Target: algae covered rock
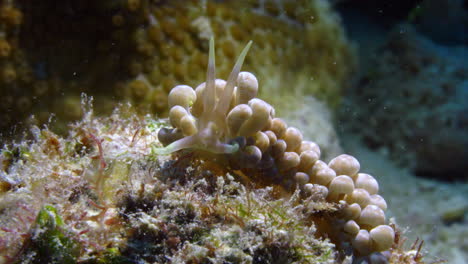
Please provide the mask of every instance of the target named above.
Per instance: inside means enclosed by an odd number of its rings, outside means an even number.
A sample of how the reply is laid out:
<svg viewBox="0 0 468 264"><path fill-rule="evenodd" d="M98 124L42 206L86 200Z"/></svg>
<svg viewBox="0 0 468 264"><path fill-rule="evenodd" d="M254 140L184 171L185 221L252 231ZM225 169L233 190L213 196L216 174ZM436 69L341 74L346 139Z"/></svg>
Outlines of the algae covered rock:
<svg viewBox="0 0 468 264"><path fill-rule="evenodd" d="M7 182L9 187L2 191L0 198L1 211L0 219L1 261L31 262L40 261L63 263L119 263L142 262L179 263L216 263L225 261L239 263L335 263L350 259L350 246L345 234L337 228L345 224L341 221L346 205L325 200L325 195L318 186L287 193L277 186L256 187L255 179L249 179L240 171L227 169L218 159L206 159L195 152L183 151L170 156L159 156L152 152L152 145L160 146L156 132L167 124L164 120L142 119L135 116L128 117L117 110L111 117L95 118L85 104L87 113L81 121L72 126L68 137L57 136L46 129L32 128L34 139L13 144L2 150L1 182ZM399 258L399 263L408 263L404 259L411 259L421 263L421 255L403 251L400 243L391 248L391 258ZM349 171L346 159L338 158L329 165L338 170ZM370 258L383 257L379 254L372 254Z"/></svg>
<svg viewBox="0 0 468 264"><path fill-rule="evenodd" d="M18 263L60 263L69 264L76 263L76 260L80 253L79 245L70 235L65 228L63 220L54 207L47 204L38 214L35 224L30 235L30 241L27 242L27 246L23 253L22 251Z"/></svg>
<svg viewBox="0 0 468 264"><path fill-rule="evenodd" d="M2 260L36 263L125 263L138 261L168 263L202 262L215 263L222 261L260 263L278 258L284 263L300 262L307 263L333 263L337 253L334 245L327 239L320 236L312 218L319 217L326 212L333 214L338 209L334 204L311 199L306 203L300 202L299 196L283 197L273 188L252 189L236 180L238 176L221 173L216 164L203 164L195 159L183 156L174 159L152 155L150 145L157 142L155 129L160 126L157 120L128 119L116 114L110 118L98 119L89 116L71 129L69 138L62 138L44 130L35 130L37 138L31 142L22 144L28 145L28 151L16 158L6 154L7 150L3 150L2 157L10 160L2 166L2 179L18 179L18 183L1 194L2 215L0 216L2 245L1 250ZM17 207L18 201L29 205ZM55 147L50 148L50 142L55 142ZM108 186L116 186L111 191ZM17 225L18 220L25 225Z"/></svg>

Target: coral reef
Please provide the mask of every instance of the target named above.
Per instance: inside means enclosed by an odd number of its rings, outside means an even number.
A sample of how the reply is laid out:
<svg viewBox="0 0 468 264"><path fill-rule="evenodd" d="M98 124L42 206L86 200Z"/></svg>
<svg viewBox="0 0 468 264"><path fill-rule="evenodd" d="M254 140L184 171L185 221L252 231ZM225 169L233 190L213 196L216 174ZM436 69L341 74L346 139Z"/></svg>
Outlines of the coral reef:
<svg viewBox="0 0 468 264"><path fill-rule="evenodd" d="M141 67L142 71L135 72L135 76L149 80L148 94L155 90L169 91L174 86L181 83L197 84L203 80L202 69L206 68L207 48L206 41L214 34L221 46L216 55L224 58L219 67L220 76L227 76L235 57L247 40L251 39L259 45L253 47L253 51L257 55L255 60L247 58L246 69L256 72L259 79L268 83L269 90L264 92L264 96L285 94L289 93L310 94L318 97L334 108L338 105L343 85L354 64L354 57L339 23L339 17L335 15L326 1L287 1L206 1L204 5L197 1L165 1L157 8L149 9L147 28L139 31L136 37L140 53L146 57L149 63L153 62L153 67ZM165 107L165 98L158 98ZM140 105L148 105L147 101ZM284 89L289 86L294 89ZM138 105L138 100L132 101ZM152 98L150 95L143 98Z"/></svg>
<svg viewBox="0 0 468 264"><path fill-rule="evenodd" d="M258 44L252 48L257 58L246 60L246 69L256 72L259 79L268 84L262 95L270 100L285 94L309 94L317 97L333 108L339 104L346 79L354 65L353 51L345 37L338 17L325 0L305 1L195 1L191 0L161 1L59 1L43 1L39 4L28 1L3 1L2 6L14 5L22 18L22 24L15 26L10 35L14 35L14 41L0 42L1 54L12 54L4 60L2 70L10 83L0 83L2 98L2 131L8 129L33 113L36 123L47 123L50 113L55 112L58 120L54 125L62 131L67 131L62 120L74 120L80 116L79 97L82 92L95 96L96 113L110 113L116 102L130 102L140 114L151 113L165 114L167 107L167 94L174 85L181 83L195 84L202 82L208 49L205 41L214 34L221 45L216 54L224 58L219 67L221 76L228 74L230 65L246 40L252 39ZM71 111L61 111L65 108Z"/></svg>
<svg viewBox="0 0 468 264"><path fill-rule="evenodd" d="M369 67L356 86L350 89L346 107L343 107L341 119L353 118L352 122L345 122L354 132L361 135L366 143L373 148L386 152L395 160L422 176L431 176L443 180L468 180L466 165L468 158L468 125L467 121L468 105L468 95L467 91L468 69L466 62L467 47L447 47L436 44L418 33L409 25L399 25L389 36L387 40L374 57Z"/></svg>
<svg viewBox="0 0 468 264"><path fill-rule="evenodd" d="M314 142L302 140L302 133L275 116L273 108L256 97L258 85L255 75L247 72L238 73L249 46L244 49L227 82L215 79L214 46L212 40L206 82L196 91L187 86L178 86L169 93L170 121L178 128L165 130L163 120L143 119L135 115L125 116L126 109L117 110L108 118L95 118L90 108L91 101L83 97L85 114L82 121L73 125L67 138L58 136L46 129L32 128L33 141L25 141L3 148L1 155L1 192L0 247L3 261L35 262L51 260L64 261L71 260L87 263L152 262L199 263L328 263L393 260L399 263L421 263L421 251L407 252L402 249L399 233L394 226L385 224L386 201L377 194L379 187L373 176L359 172L360 164L353 156L341 155L326 164L319 160L321 150ZM240 107L251 110L251 115L246 116L237 111ZM173 151L172 157L156 155ZM276 168L276 174L261 173Z"/></svg>
<svg viewBox="0 0 468 264"><path fill-rule="evenodd" d="M109 99L101 95L108 94L113 88L108 86L126 74L120 68L128 63L134 51L131 42L123 41L124 36L119 39L116 34L117 29L112 23L112 15L122 8L112 1L42 1L38 3L34 1L16 1L11 0L0 2L0 10L8 10L9 15L1 21L1 39L2 55L10 54L0 58L0 69L2 77L0 81L1 106L1 117L3 121L0 125L2 132L18 131L21 126L30 123L46 123L54 112L60 120L75 120L81 117L80 92L95 93L101 102L96 110L111 113L115 100L109 108ZM136 17L129 15L126 28L121 30L121 35L130 35L136 26L141 24ZM64 130L63 123L58 123L58 129ZM11 22L13 14L17 16L15 23ZM34 114L33 120L28 118ZM98 93L93 91L103 91Z"/></svg>
<svg viewBox="0 0 468 264"><path fill-rule="evenodd" d="M0 4L0 98L0 117L2 121L0 125L1 129L3 130L12 124L16 116L21 113L30 111L31 103L28 97L21 94L21 90L13 86L18 80L27 81L29 74L23 63L24 59L24 55L18 47L18 31L23 21L23 14L12 1L1 1Z"/></svg>

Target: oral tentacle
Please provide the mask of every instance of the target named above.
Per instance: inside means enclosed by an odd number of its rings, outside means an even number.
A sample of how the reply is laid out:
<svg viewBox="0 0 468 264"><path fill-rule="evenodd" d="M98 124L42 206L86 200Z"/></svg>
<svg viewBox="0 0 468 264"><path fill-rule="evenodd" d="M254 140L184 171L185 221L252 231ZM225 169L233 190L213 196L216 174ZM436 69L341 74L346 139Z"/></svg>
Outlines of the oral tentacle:
<svg viewBox="0 0 468 264"><path fill-rule="evenodd" d="M185 137L173 142L167 146L163 148L154 148L153 150L155 154L162 155L168 155L182 149L193 148L197 143L197 138L194 136L188 136L190 137Z"/></svg>
<svg viewBox="0 0 468 264"><path fill-rule="evenodd" d="M212 114L215 103L216 96L215 83L216 66L215 65L215 54L214 39L215 38L211 37L209 47L209 58L207 70L207 77L205 90L203 94L204 110L203 115L209 118Z"/></svg>
<svg viewBox="0 0 468 264"><path fill-rule="evenodd" d="M252 44L250 40L239 56L237 61L230 74L224 89L223 94L220 99L217 105L215 110L218 115L226 115L227 111L228 111L233 94L236 81L244 61L247 54Z"/></svg>

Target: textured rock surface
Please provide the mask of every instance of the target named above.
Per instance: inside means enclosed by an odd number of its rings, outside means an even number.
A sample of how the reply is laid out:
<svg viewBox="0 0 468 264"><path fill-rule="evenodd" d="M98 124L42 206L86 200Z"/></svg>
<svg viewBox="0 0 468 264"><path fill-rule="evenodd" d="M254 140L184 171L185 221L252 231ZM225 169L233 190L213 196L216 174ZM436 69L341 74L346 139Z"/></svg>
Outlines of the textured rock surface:
<svg viewBox="0 0 468 264"><path fill-rule="evenodd" d="M346 107L344 107L340 118L358 134L362 135L366 143L373 148L388 152L393 159L421 175L436 177L443 180L468 180L467 166L468 156L468 69L466 62L467 47L448 47L437 45L417 33L408 25L400 25L390 34L386 42L376 53L372 62L357 85L350 90Z"/></svg>

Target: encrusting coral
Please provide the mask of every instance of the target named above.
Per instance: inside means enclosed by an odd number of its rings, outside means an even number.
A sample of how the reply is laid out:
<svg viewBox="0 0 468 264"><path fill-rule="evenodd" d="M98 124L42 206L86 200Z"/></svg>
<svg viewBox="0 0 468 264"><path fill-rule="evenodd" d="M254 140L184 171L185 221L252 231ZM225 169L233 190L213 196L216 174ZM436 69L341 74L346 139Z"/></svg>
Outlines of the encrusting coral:
<svg viewBox="0 0 468 264"><path fill-rule="evenodd" d="M227 167L240 173L258 184L273 184L278 185L288 192L292 192L298 185L305 194L311 195L318 190L328 201L339 203L343 206L341 218L344 222L343 231L352 242L353 247L359 256L389 250L393 244L395 233L393 228L386 224L384 211L388 208L386 202L378 193L378 183L370 174L359 173L360 163L350 155L340 155L327 164L320 160L320 148L313 142L304 140L301 132L293 127L288 127L284 121L275 117L274 108L259 98L255 98L258 90L258 82L253 74L246 72L239 73L243 62L251 43L243 50L227 81L215 79L214 42L211 38L207 76L207 80L194 90L188 86L176 86L169 94L170 113L168 118L175 129L160 129L158 136L161 143L168 145L164 148L155 148L155 153L165 154L184 149L201 150L200 156L203 157L203 152L208 152L207 157L213 158L213 154L220 154L215 160L226 160Z"/></svg>
<svg viewBox="0 0 468 264"><path fill-rule="evenodd" d="M19 120L27 127L27 123L42 124L49 122L51 113L55 113L54 131L66 133L66 123L71 120L79 120L79 95L84 92L95 97L95 114L109 114L118 102L130 102L136 111L143 115L149 113L164 117L167 113L167 95L171 88L179 83L193 84L202 82L208 54L207 39L216 34L220 48L215 52L224 58L218 66L220 73L228 74L236 54L247 39L253 39L258 44L251 48L257 55L255 60L247 59L245 68L256 73L257 79L270 83L262 91L272 104L279 95L309 94L316 97L332 108L338 107L349 74L354 68L354 59L352 46L346 38L338 16L326 0L237 1L193 0L153 1L147 0L103 1L45 0L38 3L33 0L18 1L10 0L0 2L0 7L10 8L23 20L17 19L21 24L9 24L4 36L0 33L0 71L1 117L0 130L7 136L11 126L21 127ZM280 105L276 104L277 111L281 111ZM8 83L1 80L4 75Z"/></svg>

